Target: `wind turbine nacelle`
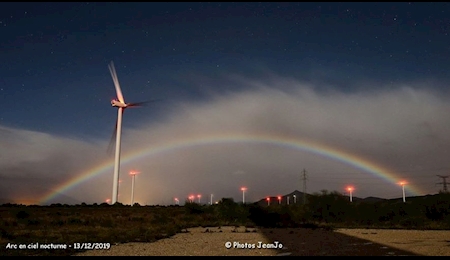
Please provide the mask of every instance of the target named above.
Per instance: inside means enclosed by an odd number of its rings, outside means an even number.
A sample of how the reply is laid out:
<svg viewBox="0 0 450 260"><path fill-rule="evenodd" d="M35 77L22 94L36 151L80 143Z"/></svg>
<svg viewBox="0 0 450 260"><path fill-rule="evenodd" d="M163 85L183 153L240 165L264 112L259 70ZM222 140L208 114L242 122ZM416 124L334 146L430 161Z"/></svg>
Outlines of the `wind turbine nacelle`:
<svg viewBox="0 0 450 260"><path fill-rule="evenodd" d="M127 105L117 100L112 100L111 103L112 106L115 107L119 107L126 108L127 106Z"/></svg>

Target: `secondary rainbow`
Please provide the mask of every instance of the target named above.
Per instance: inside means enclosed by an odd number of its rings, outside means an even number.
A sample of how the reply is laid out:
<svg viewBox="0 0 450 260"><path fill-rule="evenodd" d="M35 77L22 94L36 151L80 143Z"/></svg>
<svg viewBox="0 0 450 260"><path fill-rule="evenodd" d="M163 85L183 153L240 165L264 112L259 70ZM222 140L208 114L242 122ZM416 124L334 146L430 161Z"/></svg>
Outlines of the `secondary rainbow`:
<svg viewBox="0 0 450 260"><path fill-rule="evenodd" d="M316 142L284 136L277 136L261 134L250 134L244 135L240 134L232 135L213 135L205 137L193 137L171 141L162 145L154 146L132 152L124 155L121 160L121 166L144 157L149 157L166 153L174 152L181 149L190 149L194 147L238 143L261 144L280 146L285 148L307 152L325 157L354 167L382 178L387 181L393 183L397 183L401 180L396 175L389 170L368 160L350 153ZM113 169L113 161L106 161L95 167L81 173L78 176L67 181L58 186L54 191L44 196L39 200L40 204L44 204L58 195L89 179ZM411 184L404 187L415 195L424 194L418 188Z"/></svg>

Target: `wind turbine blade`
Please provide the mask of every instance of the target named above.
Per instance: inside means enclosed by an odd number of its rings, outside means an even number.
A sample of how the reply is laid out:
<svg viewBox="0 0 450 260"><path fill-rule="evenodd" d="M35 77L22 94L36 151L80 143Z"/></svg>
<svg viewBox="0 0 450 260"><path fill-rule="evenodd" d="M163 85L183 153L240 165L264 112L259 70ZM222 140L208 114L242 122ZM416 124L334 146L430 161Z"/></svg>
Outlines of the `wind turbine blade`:
<svg viewBox="0 0 450 260"><path fill-rule="evenodd" d="M116 71L114 65L114 64L111 60L111 62L108 67L109 67L110 72L116 89L117 97L120 102L125 103L120 87Z"/></svg>
<svg viewBox="0 0 450 260"><path fill-rule="evenodd" d="M154 99L150 100L141 102L128 103L127 106L128 107L137 107L146 105L146 104L155 102L162 101L162 99Z"/></svg>

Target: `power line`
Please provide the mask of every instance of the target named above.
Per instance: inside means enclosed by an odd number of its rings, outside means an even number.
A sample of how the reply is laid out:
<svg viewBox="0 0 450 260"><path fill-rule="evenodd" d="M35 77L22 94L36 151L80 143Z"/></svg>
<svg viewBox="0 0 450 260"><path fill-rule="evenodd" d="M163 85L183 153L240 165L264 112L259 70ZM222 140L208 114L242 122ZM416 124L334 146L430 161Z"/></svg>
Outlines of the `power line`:
<svg viewBox="0 0 450 260"><path fill-rule="evenodd" d="M447 178L450 176L446 176L436 175L444 180L442 181L444 182L438 183L436 184L443 184L443 192L446 193L448 192L447 187L446 177Z"/></svg>

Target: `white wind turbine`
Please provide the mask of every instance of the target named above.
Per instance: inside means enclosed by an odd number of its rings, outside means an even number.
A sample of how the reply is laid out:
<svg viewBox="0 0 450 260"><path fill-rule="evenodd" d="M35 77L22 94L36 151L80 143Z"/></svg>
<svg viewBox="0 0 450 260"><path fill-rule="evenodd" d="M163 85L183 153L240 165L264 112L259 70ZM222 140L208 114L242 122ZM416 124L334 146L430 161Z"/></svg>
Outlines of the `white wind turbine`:
<svg viewBox="0 0 450 260"><path fill-rule="evenodd" d="M113 190L111 204L117 203L118 199L118 185L119 181L120 159L121 137L122 116L125 109L131 107L137 107L148 102L129 103L125 103L121 90L113 62L109 63L109 69L116 89L117 99L113 99L111 102L111 105L118 108L118 115L117 119L116 124L112 138L116 137L115 158L114 169L113 186ZM112 143L110 142L110 148Z"/></svg>

